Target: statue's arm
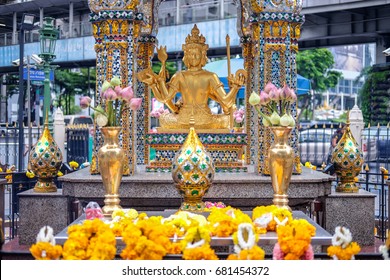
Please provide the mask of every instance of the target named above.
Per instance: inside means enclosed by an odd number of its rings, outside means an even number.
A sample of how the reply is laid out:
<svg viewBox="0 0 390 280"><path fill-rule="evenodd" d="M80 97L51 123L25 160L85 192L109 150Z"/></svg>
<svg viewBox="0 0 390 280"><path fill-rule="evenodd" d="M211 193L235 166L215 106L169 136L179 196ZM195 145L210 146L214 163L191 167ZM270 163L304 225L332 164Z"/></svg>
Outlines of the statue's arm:
<svg viewBox="0 0 390 280"><path fill-rule="evenodd" d="M213 74L213 84L214 94L217 100L220 104L225 114L229 114L230 112L229 108L230 109L236 102L236 98L239 88L240 90L241 85L238 83L232 83L232 87L228 93L225 92L223 85L220 81L217 75Z"/></svg>
<svg viewBox="0 0 390 280"><path fill-rule="evenodd" d="M172 82L175 80L173 76L172 79L172 80L169 84L171 85L169 86L168 87L165 81L162 77L159 77L158 79L158 83L161 93L161 94L164 98L159 102L161 102L165 103L170 110L175 113L178 113L179 111L178 107L172 102L172 100L176 94L177 93L177 89L176 88Z"/></svg>

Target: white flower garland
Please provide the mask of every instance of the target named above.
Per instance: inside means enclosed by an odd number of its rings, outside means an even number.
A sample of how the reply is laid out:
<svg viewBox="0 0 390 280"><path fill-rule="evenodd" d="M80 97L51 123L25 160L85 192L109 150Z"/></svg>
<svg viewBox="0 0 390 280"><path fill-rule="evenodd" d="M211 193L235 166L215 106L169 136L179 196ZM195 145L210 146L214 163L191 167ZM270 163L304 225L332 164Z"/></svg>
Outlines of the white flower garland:
<svg viewBox="0 0 390 280"><path fill-rule="evenodd" d="M237 238L238 242L239 243L234 246L235 253L238 254L243 250L250 250L254 245L255 247L256 239L253 227L250 223L241 223L238 227L237 234ZM244 234L247 233L247 240L244 239Z"/></svg>
<svg viewBox="0 0 390 280"><path fill-rule="evenodd" d="M37 236L37 243L40 242L47 242L54 246L56 245L53 232L53 228L49 226L45 226L41 228Z"/></svg>
<svg viewBox="0 0 390 280"><path fill-rule="evenodd" d="M349 229L345 227L338 226L335 230L335 233L332 238L332 245L335 246L341 246L344 250L352 241L352 235Z"/></svg>

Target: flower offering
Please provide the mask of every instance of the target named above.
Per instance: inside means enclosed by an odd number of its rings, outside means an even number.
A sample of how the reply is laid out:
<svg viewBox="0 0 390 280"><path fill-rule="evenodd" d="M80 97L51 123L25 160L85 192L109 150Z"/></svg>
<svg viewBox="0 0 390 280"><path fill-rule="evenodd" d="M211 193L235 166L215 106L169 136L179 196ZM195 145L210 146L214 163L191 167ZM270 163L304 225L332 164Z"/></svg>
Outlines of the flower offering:
<svg viewBox="0 0 390 280"><path fill-rule="evenodd" d="M110 127L119 126L120 122L120 119L125 111L129 109L135 110L139 109L142 103L142 98L135 98L133 91L131 86L121 87L121 81L119 77L113 77L110 82L108 81L104 82L101 88L101 92L102 104L105 104L104 109L100 104L96 107L91 107L91 98L86 96L80 98L80 107L84 109L89 107L95 111L96 115L95 120L98 126L103 127Z"/></svg>
<svg viewBox="0 0 390 280"><path fill-rule="evenodd" d="M251 95L250 94L249 103L255 107L259 114L263 117L262 122L264 126L276 126L295 127L295 121L291 114L291 105L297 100L297 96L294 90L285 85L281 88L277 88L275 85L270 82L268 82L264 89L260 93L260 95L253 91ZM264 108L267 113L266 113L260 109Z"/></svg>

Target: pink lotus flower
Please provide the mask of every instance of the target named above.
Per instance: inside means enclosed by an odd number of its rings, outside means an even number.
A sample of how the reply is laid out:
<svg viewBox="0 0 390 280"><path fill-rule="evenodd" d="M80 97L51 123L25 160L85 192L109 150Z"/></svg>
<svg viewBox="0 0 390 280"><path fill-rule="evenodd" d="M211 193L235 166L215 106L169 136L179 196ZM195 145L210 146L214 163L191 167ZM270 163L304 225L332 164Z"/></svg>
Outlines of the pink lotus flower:
<svg viewBox="0 0 390 280"><path fill-rule="evenodd" d="M90 97L86 96L84 96L80 98L80 107L83 109L85 109L89 107L91 102L92 101Z"/></svg>
<svg viewBox="0 0 390 280"><path fill-rule="evenodd" d="M103 94L103 99L105 99L111 101L117 99L118 95L117 94L112 88L108 88Z"/></svg>
<svg viewBox="0 0 390 280"><path fill-rule="evenodd" d="M288 85L284 85L283 88L279 88L270 82L268 82L265 87L263 91L261 91L259 96L256 92L252 92L248 102L257 109L258 113L263 117L263 125L268 126L270 125L275 126L288 126L295 127L295 120L291 117L287 119L285 118L287 117L281 118L281 116L290 116L291 106L296 99L297 101L297 97L294 90L289 87ZM261 110L260 108L264 108L266 110Z"/></svg>
<svg viewBox="0 0 390 280"><path fill-rule="evenodd" d="M141 107L142 103L142 98L133 98L130 100L130 104L129 105L132 110L137 110Z"/></svg>
<svg viewBox="0 0 390 280"><path fill-rule="evenodd" d="M119 96L124 100L128 102L129 101L134 97L134 93L131 86L129 86L123 89L121 89Z"/></svg>
<svg viewBox="0 0 390 280"><path fill-rule="evenodd" d="M123 89L119 86L115 86L114 90L119 96L120 94L120 93L122 90Z"/></svg>
<svg viewBox="0 0 390 280"><path fill-rule="evenodd" d="M260 94L260 105L266 105L271 100L269 96L265 91L261 91Z"/></svg>
<svg viewBox="0 0 390 280"><path fill-rule="evenodd" d="M265 87L264 90L265 93L270 94L271 91L277 90L277 88L273 83L269 82L268 82Z"/></svg>

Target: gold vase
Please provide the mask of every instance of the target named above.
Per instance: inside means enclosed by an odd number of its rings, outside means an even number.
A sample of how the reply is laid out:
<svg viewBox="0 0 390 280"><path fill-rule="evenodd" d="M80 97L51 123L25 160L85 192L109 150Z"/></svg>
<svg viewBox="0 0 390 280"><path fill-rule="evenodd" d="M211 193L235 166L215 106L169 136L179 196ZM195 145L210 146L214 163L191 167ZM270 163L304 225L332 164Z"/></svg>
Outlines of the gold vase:
<svg viewBox="0 0 390 280"><path fill-rule="evenodd" d="M269 166L272 184L274 193L273 200L273 204L280 208L284 208L290 210L292 209L288 206L288 202L289 202L287 193L290 182L291 179L294 161L294 151L292 147L288 145L288 139L290 134L292 130L292 127L269 127L274 136L274 141L269 150Z"/></svg>
<svg viewBox="0 0 390 280"><path fill-rule="evenodd" d="M124 151L119 144L119 135L122 127L103 127L101 130L104 141L98 152L98 164L105 192L104 207L102 208L104 216L111 217L112 212L118 209L121 209L119 195L119 189L122 177L125 157Z"/></svg>

